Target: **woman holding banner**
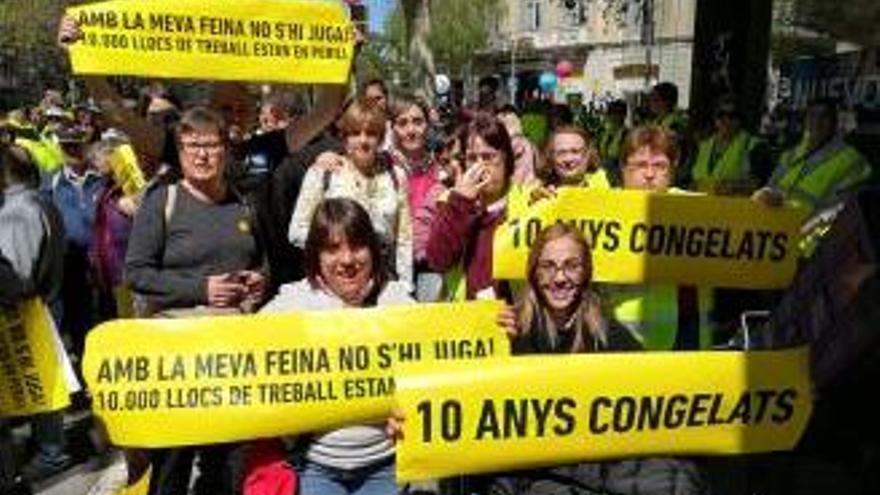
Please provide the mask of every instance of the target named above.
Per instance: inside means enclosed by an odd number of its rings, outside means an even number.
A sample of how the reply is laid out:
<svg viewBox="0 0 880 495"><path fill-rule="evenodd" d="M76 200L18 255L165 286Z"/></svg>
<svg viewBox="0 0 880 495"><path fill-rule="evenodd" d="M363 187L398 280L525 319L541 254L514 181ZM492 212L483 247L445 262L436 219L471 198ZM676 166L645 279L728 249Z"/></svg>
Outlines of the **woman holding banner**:
<svg viewBox="0 0 880 495"><path fill-rule="evenodd" d="M600 162L600 158L590 135L581 128L572 126L563 126L555 130L548 140L544 153L544 164L538 168L538 175L541 181L541 186L535 188L530 191L530 202L553 196L556 188L565 186L574 187L589 187L607 189L611 187L607 174Z"/></svg>
<svg viewBox="0 0 880 495"><path fill-rule="evenodd" d="M281 287L279 294L262 309L263 314L298 310L322 310L412 303L407 285L400 281L392 281L386 267L384 241L374 228L366 210L352 199L326 199L317 206L305 243L306 279ZM396 493L394 452L393 443L381 425L357 425L312 435L304 445L304 463L299 468L301 486L299 495L392 495Z"/></svg>
<svg viewBox="0 0 880 495"><path fill-rule="evenodd" d="M592 268L590 249L581 232L565 224L556 224L541 232L531 250L527 267L527 285L518 304L514 307L503 310L498 319L499 324L506 328L512 340L512 353L516 355L640 350L641 346L626 330L607 323L601 314L598 297L591 288ZM532 495L558 493L581 495L607 494L676 495L699 494L705 491L699 471L691 461L669 458L647 458L599 463L586 463L511 474L490 480L486 493L493 495Z"/></svg>

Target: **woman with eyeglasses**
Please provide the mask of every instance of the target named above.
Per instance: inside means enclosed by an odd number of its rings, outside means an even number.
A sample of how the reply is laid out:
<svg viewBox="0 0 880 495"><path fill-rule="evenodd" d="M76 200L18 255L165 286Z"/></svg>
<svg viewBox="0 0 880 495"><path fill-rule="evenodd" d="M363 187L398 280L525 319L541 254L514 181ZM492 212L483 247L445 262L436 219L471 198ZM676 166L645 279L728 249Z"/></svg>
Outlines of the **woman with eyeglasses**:
<svg viewBox="0 0 880 495"><path fill-rule="evenodd" d="M507 211L507 197L514 168L514 156L509 136L504 126L494 116L479 114L466 128L463 141L466 168L457 180L455 185L438 199L427 237L425 255L429 266L436 271L446 273L444 284L444 298L451 300L469 300L479 298L510 298L510 288L505 284L492 279L492 251L494 232L504 219Z"/></svg>
<svg viewBox="0 0 880 495"><path fill-rule="evenodd" d="M264 255L251 208L229 184L225 176L228 156L224 121L218 114L204 107L194 107L182 115L176 134L183 179L174 184L157 187L147 193L134 219L125 262L125 276L136 295L136 305L141 315L171 317L252 312L263 302L266 283ZM227 474L235 444L151 451L152 471L151 494L172 495L188 493L193 461L198 454L199 474L193 491L197 494L230 494L238 492Z"/></svg>

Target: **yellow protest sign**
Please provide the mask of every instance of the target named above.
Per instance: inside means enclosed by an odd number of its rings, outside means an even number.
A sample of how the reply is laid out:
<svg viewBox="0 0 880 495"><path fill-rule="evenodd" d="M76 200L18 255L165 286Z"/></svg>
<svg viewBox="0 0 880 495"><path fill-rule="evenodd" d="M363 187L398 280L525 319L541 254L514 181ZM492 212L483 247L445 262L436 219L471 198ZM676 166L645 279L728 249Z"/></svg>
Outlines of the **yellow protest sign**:
<svg viewBox="0 0 880 495"><path fill-rule="evenodd" d="M500 302L459 303L265 315L158 320L119 320L96 327L88 336L83 370L93 397L93 409L106 426L113 444L136 447L161 447L226 442L321 430L341 425L385 418L390 414L395 386L392 367L397 363L489 358L509 355L509 341L495 322Z"/></svg>
<svg viewBox="0 0 880 495"><path fill-rule="evenodd" d="M72 370L61 346L47 308L39 299L32 299L20 304L18 311L0 311L0 416L23 416L63 409L70 404L69 394L73 391L72 382Z"/></svg>
<svg viewBox="0 0 880 495"><path fill-rule="evenodd" d="M494 241L493 276L502 279L524 279L529 249L542 229L559 221L575 224L583 232L593 248L594 281L631 284L662 282L737 288L778 288L788 286L796 270L798 230L806 213L799 209L762 207L747 199L687 194L653 194L640 191L598 190L579 188L561 188L556 198L539 202L526 211L509 219L497 229Z"/></svg>
<svg viewBox="0 0 880 495"><path fill-rule="evenodd" d="M807 349L786 351L748 352L626 353L516 357L483 363L479 367L448 364L432 367L414 366L398 376L396 399L405 416L403 440L397 444L397 479L401 482L445 477L456 474L496 472L633 456L741 454L793 449L805 428L812 408Z"/></svg>
<svg viewBox="0 0 880 495"><path fill-rule="evenodd" d="M344 83L348 79L354 48L354 29L341 3L287 0L112 0L69 9L68 13L79 20L84 37L69 48L74 73L81 74L129 75L151 77L299 83Z"/></svg>

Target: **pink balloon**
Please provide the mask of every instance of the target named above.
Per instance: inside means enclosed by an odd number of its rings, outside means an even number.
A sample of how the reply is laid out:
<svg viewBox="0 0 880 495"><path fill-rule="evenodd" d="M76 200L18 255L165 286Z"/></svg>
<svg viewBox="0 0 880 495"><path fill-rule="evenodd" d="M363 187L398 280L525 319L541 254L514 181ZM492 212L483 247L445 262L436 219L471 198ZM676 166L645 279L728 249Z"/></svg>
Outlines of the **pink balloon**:
<svg viewBox="0 0 880 495"><path fill-rule="evenodd" d="M569 60L563 60L558 62L556 66L556 73L559 78L564 78L568 77L573 74L574 70L574 66Z"/></svg>

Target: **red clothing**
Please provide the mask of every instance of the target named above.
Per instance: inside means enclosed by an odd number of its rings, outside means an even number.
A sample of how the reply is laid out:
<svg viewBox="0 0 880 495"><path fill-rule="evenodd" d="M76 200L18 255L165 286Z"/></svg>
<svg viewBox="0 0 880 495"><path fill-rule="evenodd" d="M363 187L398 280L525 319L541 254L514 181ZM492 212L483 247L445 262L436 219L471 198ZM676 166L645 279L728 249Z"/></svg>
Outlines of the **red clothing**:
<svg viewBox="0 0 880 495"><path fill-rule="evenodd" d="M419 171L414 169L410 170L408 178L409 194L410 211L414 215L424 203L428 192L438 183L438 174L439 168L437 164L432 160L429 166L426 170Z"/></svg>
<svg viewBox="0 0 880 495"><path fill-rule="evenodd" d="M503 221L506 215L506 206L494 211L488 211L480 207L475 200L469 200L453 191L446 201L438 201L435 215L432 222L426 245L426 258L430 268L435 271L446 272L462 262L465 269L467 286L467 299L474 299L477 293L487 288L499 286L492 278L493 242L495 230Z"/></svg>

